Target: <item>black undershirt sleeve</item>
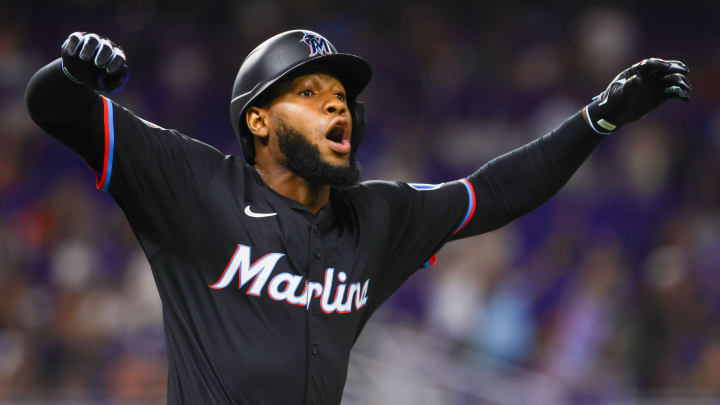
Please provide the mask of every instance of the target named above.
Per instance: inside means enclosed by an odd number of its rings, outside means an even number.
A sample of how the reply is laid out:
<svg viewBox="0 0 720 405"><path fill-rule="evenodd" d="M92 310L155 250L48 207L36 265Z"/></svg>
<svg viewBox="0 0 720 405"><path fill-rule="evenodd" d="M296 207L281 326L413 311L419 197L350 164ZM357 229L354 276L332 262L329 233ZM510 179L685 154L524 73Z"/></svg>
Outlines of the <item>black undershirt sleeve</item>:
<svg viewBox="0 0 720 405"><path fill-rule="evenodd" d="M103 107L102 102L95 91L87 87L73 82L66 77L62 71L61 59L57 59L39 70L29 81L26 92L26 102L30 117L45 131L83 157L90 167L98 172L102 171L104 143L103 122Z"/></svg>
<svg viewBox="0 0 720 405"><path fill-rule="evenodd" d="M541 205L561 189L604 137L592 132L579 111L550 133L526 145L492 160L467 177L473 187L476 201L474 214L465 227L451 236L449 241L494 230L530 212Z"/></svg>

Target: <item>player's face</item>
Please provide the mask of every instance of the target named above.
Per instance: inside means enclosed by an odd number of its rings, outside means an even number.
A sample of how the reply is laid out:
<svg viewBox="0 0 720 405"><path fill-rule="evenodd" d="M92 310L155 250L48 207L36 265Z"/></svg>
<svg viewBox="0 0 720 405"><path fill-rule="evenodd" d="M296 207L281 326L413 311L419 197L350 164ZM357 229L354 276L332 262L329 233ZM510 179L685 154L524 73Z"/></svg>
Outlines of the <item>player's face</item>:
<svg viewBox="0 0 720 405"><path fill-rule="evenodd" d="M333 76L323 73L314 73L300 76L281 85L276 96L267 107L270 133L275 133L283 127L289 127L296 133L300 134L317 149L323 161L331 165L346 167L350 165L351 155L352 118L347 103L345 90L341 82Z"/></svg>

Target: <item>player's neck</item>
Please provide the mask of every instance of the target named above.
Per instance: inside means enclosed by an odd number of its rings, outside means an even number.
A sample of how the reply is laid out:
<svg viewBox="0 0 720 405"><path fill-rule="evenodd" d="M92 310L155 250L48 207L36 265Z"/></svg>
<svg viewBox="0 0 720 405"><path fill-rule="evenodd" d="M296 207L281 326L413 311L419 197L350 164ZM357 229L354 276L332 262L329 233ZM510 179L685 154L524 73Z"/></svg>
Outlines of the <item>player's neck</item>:
<svg viewBox="0 0 720 405"><path fill-rule="evenodd" d="M255 167L261 178L266 185L279 194L294 200L305 206L315 214L329 201L330 185L313 186L305 179L297 175L284 167L271 165L267 167L256 164Z"/></svg>

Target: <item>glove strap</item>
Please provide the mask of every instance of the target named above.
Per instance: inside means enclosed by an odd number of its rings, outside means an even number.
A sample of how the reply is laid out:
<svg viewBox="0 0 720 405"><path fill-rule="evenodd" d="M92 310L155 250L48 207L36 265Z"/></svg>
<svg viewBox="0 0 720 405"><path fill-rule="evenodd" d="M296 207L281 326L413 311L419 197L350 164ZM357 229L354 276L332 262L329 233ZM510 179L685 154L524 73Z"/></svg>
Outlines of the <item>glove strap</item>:
<svg viewBox="0 0 720 405"><path fill-rule="evenodd" d="M596 121L595 122L591 116L591 109L592 111L592 115L595 115L596 109L591 107L596 107L598 103L597 98L594 102L584 107L582 111L585 118L592 130L598 134L603 135L608 135L618 128L617 126L611 123L603 118L601 118Z"/></svg>

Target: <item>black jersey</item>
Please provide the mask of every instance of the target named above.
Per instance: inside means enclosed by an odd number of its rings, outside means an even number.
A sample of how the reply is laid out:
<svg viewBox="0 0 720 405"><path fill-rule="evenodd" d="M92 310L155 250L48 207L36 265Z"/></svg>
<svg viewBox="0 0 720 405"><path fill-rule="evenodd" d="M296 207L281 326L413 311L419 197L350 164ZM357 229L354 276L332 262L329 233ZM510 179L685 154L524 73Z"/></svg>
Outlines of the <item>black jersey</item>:
<svg viewBox="0 0 720 405"><path fill-rule="evenodd" d="M105 145L104 168L98 175L98 186L112 195L123 209L149 260L163 304L169 363L169 404L261 404L340 403L351 347L371 313L417 269L423 267L448 238L472 218L475 206L473 187L466 179L436 186L383 182L367 182L351 188L332 191L330 203L315 215L301 204L274 192L242 158L225 155L201 142L147 122L103 97Z"/></svg>
<svg viewBox="0 0 720 405"><path fill-rule="evenodd" d="M97 173L97 188L109 193L122 208L149 261L162 302L168 361L168 404L338 404L341 399L351 347L371 314L416 270L432 264L435 252L447 241L495 229L537 207L559 189L602 139L591 131L578 113L551 133L490 162L465 179L434 185L371 181L346 189L332 190L329 203L315 215L304 206L271 190L242 158L224 154L205 143L145 121L119 105L65 79L58 60L37 72L28 86L27 101L31 116L41 127L79 153Z"/></svg>

